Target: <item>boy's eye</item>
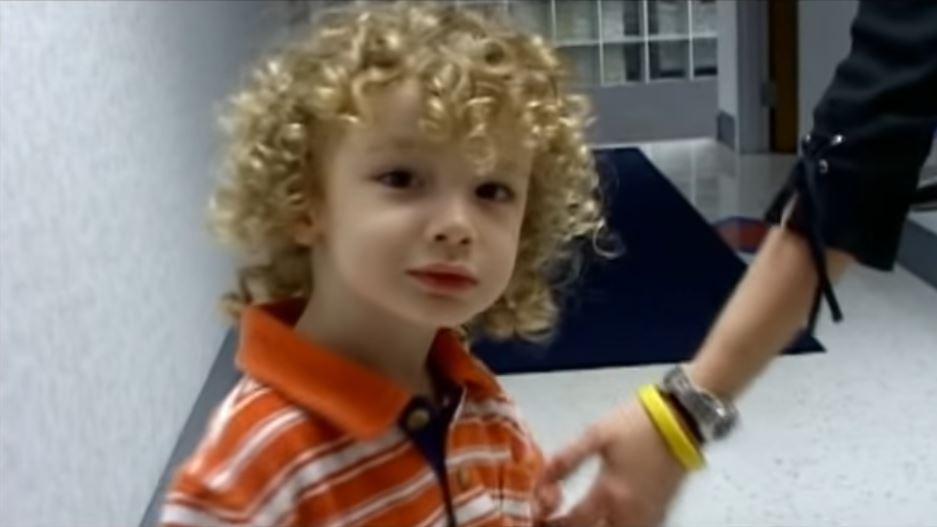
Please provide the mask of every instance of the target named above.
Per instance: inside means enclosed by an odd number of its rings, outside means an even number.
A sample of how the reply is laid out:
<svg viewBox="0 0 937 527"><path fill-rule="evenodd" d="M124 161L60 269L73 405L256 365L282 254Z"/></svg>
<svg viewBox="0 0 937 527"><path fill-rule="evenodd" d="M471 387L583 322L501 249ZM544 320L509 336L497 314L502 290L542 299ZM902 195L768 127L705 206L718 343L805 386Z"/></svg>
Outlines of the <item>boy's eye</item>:
<svg viewBox="0 0 937 527"><path fill-rule="evenodd" d="M476 196L482 199L498 202L511 202L515 197L514 191L508 186L504 184L495 182L487 182L477 187L476 192Z"/></svg>
<svg viewBox="0 0 937 527"><path fill-rule="evenodd" d="M403 189L414 187L416 184L416 179L412 172L408 170L401 169L399 170L393 170L379 175L376 179L379 182L389 187Z"/></svg>

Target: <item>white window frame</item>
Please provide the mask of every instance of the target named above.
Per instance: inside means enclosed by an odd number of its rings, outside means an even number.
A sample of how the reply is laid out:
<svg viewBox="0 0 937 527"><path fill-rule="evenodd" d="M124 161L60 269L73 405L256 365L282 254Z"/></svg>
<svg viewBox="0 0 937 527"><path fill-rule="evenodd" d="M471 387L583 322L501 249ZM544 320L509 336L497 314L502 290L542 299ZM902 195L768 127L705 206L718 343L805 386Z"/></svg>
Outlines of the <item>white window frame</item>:
<svg viewBox="0 0 937 527"><path fill-rule="evenodd" d="M642 35L609 38L604 34L603 13L603 2L608 0L449 0L459 5L498 6L506 13L511 13L513 5L521 2L542 3L548 14L549 27L543 36L547 38L559 49L588 48L593 49L597 56L598 69L592 82L585 82L585 86L604 87L665 82L684 82L702 79L712 79L714 75L697 75L695 65L694 40L703 39L715 39L718 43L718 33L711 31L701 33L694 31L693 10L695 0L684 0L687 5L687 27L685 33L681 33L650 35L648 26L649 0L622 0L628 2L641 2ZM596 34L595 38L558 40L557 35L557 4L570 1L581 2L589 1L594 4ZM659 42L687 42L687 76L676 79L652 79L650 75L650 44ZM606 45L620 45L623 44L640 44L643 53L641 77L639 81L610 82L606 78Z"/></svg>

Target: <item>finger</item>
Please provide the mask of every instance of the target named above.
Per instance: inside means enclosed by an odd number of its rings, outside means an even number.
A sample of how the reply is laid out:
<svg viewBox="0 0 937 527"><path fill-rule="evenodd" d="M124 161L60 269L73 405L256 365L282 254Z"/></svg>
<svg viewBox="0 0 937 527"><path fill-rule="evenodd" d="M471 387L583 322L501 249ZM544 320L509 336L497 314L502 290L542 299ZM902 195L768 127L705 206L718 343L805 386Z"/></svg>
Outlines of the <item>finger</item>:
<svg viewBox="0 0 937 527"><path fill-rule="evenodd" d="M590 426L582 436L555 454L549 459L543 472L542 479L547 482L554 482L564 479L588 458L600 452L604 445L604 434L599 426Z"/></svg>
<svg viewBox="0 0 937 527"><path fill-rule="evenodd" d="M562 502L562 488L557 484L542 484L536 491L536 499L534 502L534 516L537 518L544 518L550 516L558 509Z"/></svg>
<svg viewBox="0 0 937 527"><path fill-rule="evenodd" d="M598 486L594 485L587 495L575 505L566 514L550 520L547 523L548 527L578 527L600 525L602 521L606 521L607 511Z"/></svg>

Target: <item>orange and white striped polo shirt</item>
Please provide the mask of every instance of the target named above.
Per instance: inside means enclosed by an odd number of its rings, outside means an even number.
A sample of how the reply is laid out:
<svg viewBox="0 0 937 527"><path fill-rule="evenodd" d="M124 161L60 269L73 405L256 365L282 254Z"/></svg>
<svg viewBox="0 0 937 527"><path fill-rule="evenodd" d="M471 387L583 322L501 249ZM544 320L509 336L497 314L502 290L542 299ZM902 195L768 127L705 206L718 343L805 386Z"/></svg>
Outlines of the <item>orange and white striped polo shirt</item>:
<svg viewBox="0 0 937 527"><path fill-rule="evenodd" d="M450 386L451 402L440 408L421 397L414 397L399 385L335 353L301 339L292 327L303 306L298 301L248 308L242 320L237 363L245 375L214 413L201 442L192 456L179 467L164 501L162 523L174 526L204 525L401 526L497 526L533 524L533 488L544 460L513 405L488 370L468 354L453 331L439 331L427 360L442 382Z"/></svg>

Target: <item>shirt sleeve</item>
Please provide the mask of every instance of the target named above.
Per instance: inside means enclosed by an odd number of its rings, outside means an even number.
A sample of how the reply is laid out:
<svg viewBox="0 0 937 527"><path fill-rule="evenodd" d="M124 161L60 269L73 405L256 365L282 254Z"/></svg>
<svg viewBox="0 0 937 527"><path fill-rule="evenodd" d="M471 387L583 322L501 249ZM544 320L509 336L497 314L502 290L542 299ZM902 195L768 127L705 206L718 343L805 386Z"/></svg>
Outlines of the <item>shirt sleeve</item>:
<svg viewBox="0 0 937 527"><path fill-rule="evenodd" d="M808 238L821 281L819 293L827 298L837 320L840 316L825 270L824 249L831 247L851 253L861 264L888 271L895 263L901 233L918 181L921 168L929 152L937 125L937 2L930 0L905 0L894 2L862 0L851 29L852 43L849 54L839 65L830 84L813 112L813 129L803 142L803 151L786 184L775 198L766 215L771 223L780 223L787 208L793 204L787 226Z"/></svg>

